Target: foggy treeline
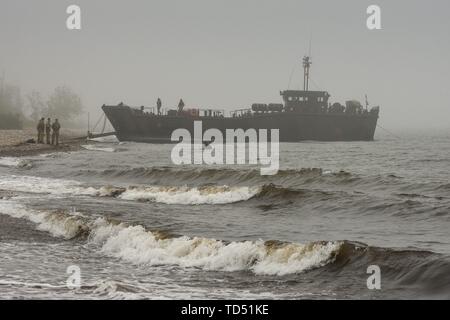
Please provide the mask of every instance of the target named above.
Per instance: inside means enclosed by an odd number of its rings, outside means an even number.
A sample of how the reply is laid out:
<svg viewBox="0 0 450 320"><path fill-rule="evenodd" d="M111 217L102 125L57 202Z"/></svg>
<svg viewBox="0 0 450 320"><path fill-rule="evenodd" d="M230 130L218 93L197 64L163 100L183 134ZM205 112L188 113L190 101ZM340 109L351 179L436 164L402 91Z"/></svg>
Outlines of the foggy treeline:
<svg viewBox="0 0 450 320"><path fill-rule="evenodd" d="M23 101L19 87L5 83L2 77L0 85L0 129L17 129L22 127L23 117Z"/></svg>
<svg viewBox="0 0 450 320"><path fill-rule="evenodd" d="M43 117L57 118L72 126L76 126L76 121L83 111L83 105L80 97L68 87L64 86L57 86L50 95L46 96L37 91L33 91L24 95L22 93L19 86L8 84L2 78L0 90L0 129L19 129L30 126L34 126L39 119Z"/></svg>

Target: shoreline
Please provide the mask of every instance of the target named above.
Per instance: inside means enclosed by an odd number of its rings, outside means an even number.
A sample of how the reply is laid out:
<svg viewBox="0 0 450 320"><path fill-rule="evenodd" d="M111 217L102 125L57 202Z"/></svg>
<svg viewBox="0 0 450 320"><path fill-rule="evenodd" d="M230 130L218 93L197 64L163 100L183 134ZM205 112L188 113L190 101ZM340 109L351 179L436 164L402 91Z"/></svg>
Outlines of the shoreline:
<svg viewBox="0 0 450 320"><path fill-rule="evenodd" d="M80 138L85 134L78 130L64 130L61 135L60 140L60 144L57 146L46 144L29 143L25 141L32 139L36 140L36 130L28 128L29 129L17 130L0 130L0 157L18 157L33 156L41 154L46 154L58 152L63 152L78 151L82 149L81 145L91 143L84 138Z"/></svg>

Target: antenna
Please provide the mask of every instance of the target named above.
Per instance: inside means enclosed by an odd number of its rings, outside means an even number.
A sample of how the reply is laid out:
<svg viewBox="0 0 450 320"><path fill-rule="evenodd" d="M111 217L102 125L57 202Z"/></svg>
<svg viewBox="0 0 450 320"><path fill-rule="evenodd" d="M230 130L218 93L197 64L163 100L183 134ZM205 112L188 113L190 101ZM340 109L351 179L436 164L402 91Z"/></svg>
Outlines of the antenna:
<svg viewBox="0 0 450 320"><path fill-rule="evenodd" d="M304 86L303 90L306 91L308 91L309 87L309 70L312 63L311 60L311 51L312 35L312 31L310 35L308 55L304 56L303 58L304 78Z"/></svg>
<svg viewBox="0 0 450 320"><path fill-rule="evenodd" d="M303 89L304 91L308 91L309 85L309 69L312 63L311 61L312 33L311 31L309 42L308 54L303 57L304 77L304 84ZM295 71L295 66L294 66L291 72L289 79L288 85L288 89L290 89L291 82Z"/></svg>
<svg viewBox="0 0 450 320"><path fill-rule="evenodd" d="M309 70L312 63L309 56L304 56L303 59L304 77L304 91L308 91L309 83Z"/></svg>
<svg viewBox="0 0 450 320"><path fill-rule="evenodd" d="M368 110L369 104L367 94L365 94L365 98L366 110Z"/></svg>

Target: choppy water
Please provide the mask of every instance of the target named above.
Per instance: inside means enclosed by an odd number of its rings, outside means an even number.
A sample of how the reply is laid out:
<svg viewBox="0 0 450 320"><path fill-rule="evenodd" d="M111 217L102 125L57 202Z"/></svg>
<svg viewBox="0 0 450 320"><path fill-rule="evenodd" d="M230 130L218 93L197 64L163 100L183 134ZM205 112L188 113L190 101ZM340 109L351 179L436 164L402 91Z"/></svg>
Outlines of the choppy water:
<svg viewBox="0 0 450 320"><path fill-rule="evenodd" d="M169 157L172 146L109 142L100 143L78 152L21 158L0 158L0 298L231 298L293 299L307 298L450 298L450 135L430 137L406 136L399 139L381 136L374 142L316 143L281 144L281 169L276 176L261 176L258 166L173 166ZM368 265L378 265L381 270L381 290L369 290L366 285ZM81 287L73 289L66 288L67 266L76 265L81 269Z"/></svg>

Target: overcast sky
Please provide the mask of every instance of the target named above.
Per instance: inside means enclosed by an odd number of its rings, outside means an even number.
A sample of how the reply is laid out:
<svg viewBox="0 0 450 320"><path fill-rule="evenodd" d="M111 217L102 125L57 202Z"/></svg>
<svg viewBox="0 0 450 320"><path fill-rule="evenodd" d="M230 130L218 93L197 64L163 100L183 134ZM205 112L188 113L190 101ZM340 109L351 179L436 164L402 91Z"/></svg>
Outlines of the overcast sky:
<svg viewBox="0 0 450 320"><path fill-rule="evenodd" d="M343 1L189 0L136 0L122 1L100 0L41 0L37 1L0 0L0 70L4 70L8 82L21 86L23 94L37 89L47 96L57 85L67 85L80 94L86 107L97 112L102 104L113 104L123 101L131 105L154 105L157 97L161 97L164 107L175 106L181 96L188 107L214 107L228 110L248 107L254 102L280 102L279 90L287 89L291 72L295 67L290 89L300 88L302 84L301 58L308 51L309 39L312 33L312 89L327 90L332 96L331 100L341 102L354 98L362 101L367 92L371 104L381 106L380 124L394 132L403 128L450 128L450 0L418 1L347 0ZM71 4L80 5L82 12L82 31L69 31L66 27L66 8ZM380 5L382 12L382 30L369 31L366 27L366 8L371 4Z"/></svg>

